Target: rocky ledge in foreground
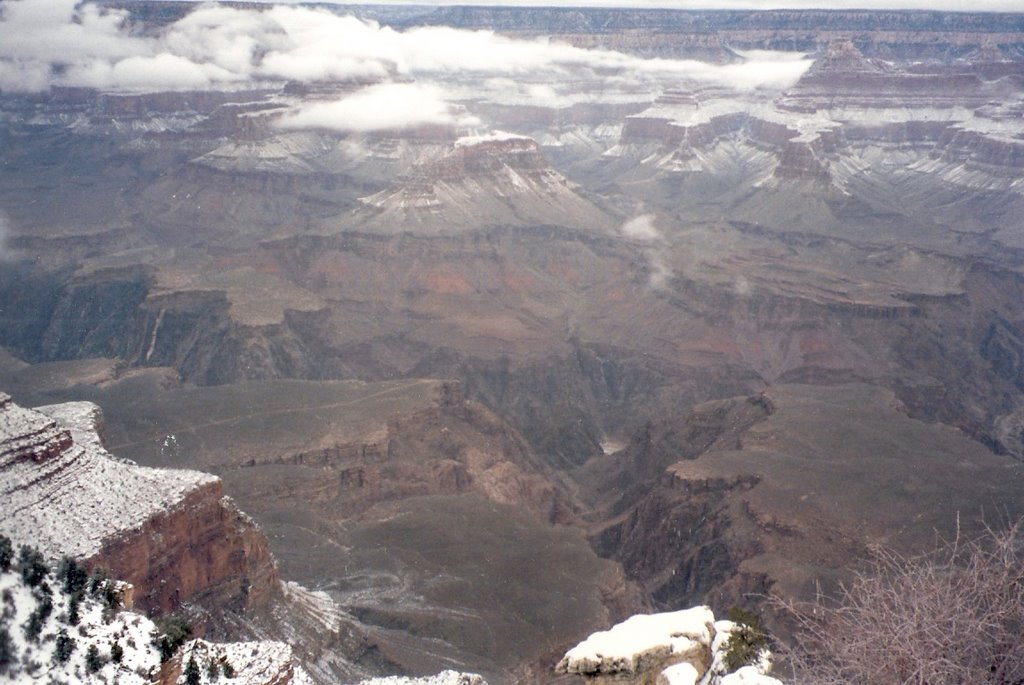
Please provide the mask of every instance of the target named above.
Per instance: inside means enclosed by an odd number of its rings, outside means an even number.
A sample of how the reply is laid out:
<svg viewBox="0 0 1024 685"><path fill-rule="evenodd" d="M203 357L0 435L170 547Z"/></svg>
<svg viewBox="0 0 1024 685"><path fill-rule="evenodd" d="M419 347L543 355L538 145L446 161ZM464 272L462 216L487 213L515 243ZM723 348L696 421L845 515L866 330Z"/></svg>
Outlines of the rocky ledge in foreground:
<svg viewBox="0 0 1024 685"><path fill-rule="evenodd" d="M767 675L771 668L771 653L765 648L759 650L753 663L731 670L726 655L729 650L731 636L740 629L740 625L730 620L716 620L710 608L703 606L680 611L646 615L635 615L605 631L594 633L567 653L555 668L558 673L577 674L593 685L628 684L682 685L782 685L780 681Z"/></svg>
<svg viewBox="0 0 1024 685"><path fill-rule="evenodd" d="M87 402L70 403L31 410L16 406L6 394L0 393L0 531L16 540L32 540L46 558L53 559L66 555L82 560L87 567L101 567L134 586L134 604L139 610L163 614L190 600L204 600L208 605L244 610L265 604L278 586L276 569L262 532L224 496L220 479L200 472L146 468L107 453L98 437L102 419L99 407Z"/></svg>

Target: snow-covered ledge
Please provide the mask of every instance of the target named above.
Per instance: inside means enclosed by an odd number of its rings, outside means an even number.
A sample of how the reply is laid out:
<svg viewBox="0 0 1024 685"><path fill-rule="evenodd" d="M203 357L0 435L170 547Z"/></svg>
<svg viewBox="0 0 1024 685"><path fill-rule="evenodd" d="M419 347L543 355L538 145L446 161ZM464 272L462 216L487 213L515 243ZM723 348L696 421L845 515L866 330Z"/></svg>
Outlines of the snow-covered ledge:
<svg viewBox="0 0 1024 685"><path fill-rule="evenodd" d="M783 685L780 681L768 676L771 666L770 653L763 652L757 664L728 673L724 665L723 655L729 635L736 625L730 621L716 621L710 608L703 606L675 612L634 616L608 630L595 633L567 652L556 668L558 672L579 675L594 683L613 682L621 684L647 682L655 682L659 685Z"/></svg>

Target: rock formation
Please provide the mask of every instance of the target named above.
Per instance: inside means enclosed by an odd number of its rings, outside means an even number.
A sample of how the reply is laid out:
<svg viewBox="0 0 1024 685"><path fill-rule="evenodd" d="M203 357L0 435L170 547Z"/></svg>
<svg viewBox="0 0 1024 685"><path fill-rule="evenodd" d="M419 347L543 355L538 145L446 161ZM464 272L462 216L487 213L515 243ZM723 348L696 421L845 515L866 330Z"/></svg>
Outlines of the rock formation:
<svg viewBox="0 0 1024 685"><path fill-rule="evenodd" d="M52 560L66 554L82 560L90 567L101 567L135 587L135 605L142 611L164 613L177 609L183 602L201 600L241 612L265 604L277 588L277 572L262 532L224 496L220 480L199 472L155 470L112 456L103 448L98 435L103 426L99 408L89 403L72 403L29 410L16 406L7 395L0 395L0 438L3 509L1 531L14 539L30 541Z"/></svg>
<svg viewBox="0 0 1024 685"><path fill-rule="evenodd" d="M606 553L621 560L630 575L640 580L664 608L695 601L709 601L722 609L772 592L787 596L807 596L842 579L845 566L874 545L909 550L928 546L935 534L953 536L958 526L965 536L982 529L986 513L1003 506L1011 518L1020 514L1022 502L1015 493L1024 475L1018 462L991 454L956 430L908 418L895 398L886 391L862 385L815 386L777 385L759 399L770 404L772 410L751 422L746 402L713 404L720 410L719 425L735 426L694 456L679 447L675 434L684 431L690 422L705 423L713 407L698 407L692 418L679 421L675 433L663 433L655 443L683 458L673 465L623 513L611 519L594 541ZM648 448L642 454L657 456L658 449Z"/></svg>
<svg viewBox="0 0 1024 685"><path fill-rule="evenodd" d="M709 607L695 607L691 609L659 614L635 615L605 631L595 633L568 651L556 667L557 672L577 674L595 685L655 683L659 685L733 685L742 681L754 685L782 685L779 681L766 675L771 669L771 654L766 648L757 655L756 662L729 672L724 660L730 634L738 628L733 621L716 621Z"/></svg>
<svg viewBox="0 0 1024 685"><path fill-rule="evenodd" d="M398 189L382 191L363 199L364 204L376 211L372 214L359 213L343 220L345 224L391 232L399 230L420 233L441 233L491 226L520 226L553 225L578 227L601 232L608 232L615 224L614 219L582 195L579 189L549 165L535 140L498 131L491 135L461 137L438 159L432 159L415 167L398 181Z"/></svg>

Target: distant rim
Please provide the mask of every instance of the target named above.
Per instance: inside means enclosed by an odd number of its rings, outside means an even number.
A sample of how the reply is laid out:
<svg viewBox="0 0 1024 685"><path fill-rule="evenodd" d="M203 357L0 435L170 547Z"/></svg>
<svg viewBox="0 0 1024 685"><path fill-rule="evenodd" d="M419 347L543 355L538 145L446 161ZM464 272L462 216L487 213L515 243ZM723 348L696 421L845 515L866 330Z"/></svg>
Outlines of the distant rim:
<svg viewBox="0 0 1024 685"><path fill-rule="evenodd" d="M551 8L650 9L675 10L732 10L755 11L790 10L845 11L902 11L974 13L999 13L1024 15L1024 0L896 0L783 0L696 0L677 2L665 0L556 0L550 3L536 0L477 0L469 2L453 0L443 0L439 2L411 2L407 0L378 0L370 2L355 0L250 0L254 2L265 4L357 5L366 6L383 5L417 7L502 7ZM207 0L186 0L198 2Z"/></svg>

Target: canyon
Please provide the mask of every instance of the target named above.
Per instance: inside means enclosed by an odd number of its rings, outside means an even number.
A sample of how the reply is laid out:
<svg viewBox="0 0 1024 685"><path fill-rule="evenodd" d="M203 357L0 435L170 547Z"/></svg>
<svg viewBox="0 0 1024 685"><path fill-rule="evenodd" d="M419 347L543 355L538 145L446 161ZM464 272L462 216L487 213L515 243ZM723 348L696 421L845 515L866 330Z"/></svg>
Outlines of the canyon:
<svg viewBox="0 0 1024 685"><path fill-rule="evenodd" d="M159 614L188 605L209 639L285 641L316 683L395 674L426 676L451 668L481 674L489 683L580 682L551 670L569 645L634 613L696 606L757 608L766 593L800 597L835 585L877 545L909 553L1024 511L1024 15L923 12L734 11L398 6L275 8L236 4L198 9L178 2L103 2L94 11L126 18L117 39L157 40L166 51L196 27L242 27L254 44L268 40L228 82L193 87L83 86L71 65L52 70L45 89L0 87L0 386L0 408L34 437L0 484L28 518L43 504L64 507L56 520L25 519L40 548L78 516L90 543L72 552L136 585L136 606ZM369 35L393 52L368 51L350 75L275 76L269 60L304 13ZM101 449L117 493L153 488L145 509L106 506L99 519L59 488L100 476L89 455ZM391 111L422 100L415 124L364 124L353 103L397 92ZM468 56L432 51L433 41L473 47Z"/></svg>

